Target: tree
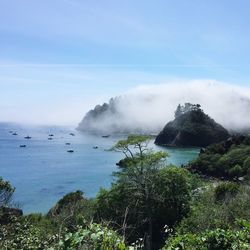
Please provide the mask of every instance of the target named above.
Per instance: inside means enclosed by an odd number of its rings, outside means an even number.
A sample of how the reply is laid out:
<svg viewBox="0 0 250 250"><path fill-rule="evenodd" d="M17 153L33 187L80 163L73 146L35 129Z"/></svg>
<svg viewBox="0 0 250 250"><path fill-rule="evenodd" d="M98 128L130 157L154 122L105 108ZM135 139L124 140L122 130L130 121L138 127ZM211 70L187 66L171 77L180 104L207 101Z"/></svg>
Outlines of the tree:
<svg viewBox="0 0 250 250"><path fill-rule="evenodd" d="M175 118L176 118L183 114L188 112L193 111L201 110L201 106L202 105L198 104L185 103L184 106L180 105L180 104L178 105L176 110L175 113Z"/></svg>
<svg viewBox="0 0 250 250"><path fill-rule="evenodd" d="M1 176L0 178L0 208L6 206L10 203L12 197L15 190L8 181L4 181Z"/></svg>
<svg viewBox="0 0 250 250"><path fill-rule="evenodd" d="M153 231L153 226L155 205L159 204L158 198L159 196L157 192L156 184L159 177L159 169L163 167L165 157L167 156L166 153L160 152L155 153L148 153L137 158L132 160L130 165L128 160L127 163L123 171L117 172L116 175L118 178L118 183L123 186L127 186L130 196L130 206L134 203L138 210L137 218L139 219L137 224L143 223L142 227L146 227L146 231L144 236L147 249L152 249Z"/></svg>
<svg viewBox="0 0 250 250"><path fill-rule="evenodd" d="M130 136L125 140L119 141L114 145L114 150L118 150L124 153L125 157L122 161L120 171L113 173L116 178L110 190L104 190L103 188L97 197L97 217L108 221L112 224L114 228L120 230L126 240L130 243L136 240L136 238L143 238L146 249L153 249L159 246L163 238L163 229L166 223L172 226L186 213L191 189L190 180L190 176L186 170L173 167L165 167L167 154L163 152L154 152L147 148L149 137L143 136Z"/></svg>
<svg viewBox="0 0 250 250"><path fill-rule="evenodd" d="M151 138L150 136L142 135L130 135L126 138L128 139L120 140L110 149L116 151L121 152L124 154L126 158L134 158L134 157L138 156L142 157L145 152L149 150L147 147L149 142Z"/></svg>
<svg viewBox="0 0 250 250"><path fill-rule="evenodd" d="M177 107L176 111L175 112L175 118L179 117L182 113L183 114L182 110L182 106L179 104Z"/></svg>

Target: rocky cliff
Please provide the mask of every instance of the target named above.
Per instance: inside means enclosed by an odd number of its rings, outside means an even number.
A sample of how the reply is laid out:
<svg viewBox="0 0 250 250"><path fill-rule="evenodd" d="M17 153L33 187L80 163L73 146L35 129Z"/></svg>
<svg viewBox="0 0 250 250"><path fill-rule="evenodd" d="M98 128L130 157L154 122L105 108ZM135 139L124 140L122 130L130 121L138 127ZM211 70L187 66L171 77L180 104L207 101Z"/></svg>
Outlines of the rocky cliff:
<svg viewBox="0 0 250 250"><path fill-rule="evenodd" d="M228 138L229 134L227 130L222 126L216 122L206 114L203 111L200 107L200 105L194 105L186 102L185 106L179 105L175 113L175 119L169 122L158 135L155 140L156 145L169 146L187 146L204 147L210 145L210 144L219 142Z"/></svg>

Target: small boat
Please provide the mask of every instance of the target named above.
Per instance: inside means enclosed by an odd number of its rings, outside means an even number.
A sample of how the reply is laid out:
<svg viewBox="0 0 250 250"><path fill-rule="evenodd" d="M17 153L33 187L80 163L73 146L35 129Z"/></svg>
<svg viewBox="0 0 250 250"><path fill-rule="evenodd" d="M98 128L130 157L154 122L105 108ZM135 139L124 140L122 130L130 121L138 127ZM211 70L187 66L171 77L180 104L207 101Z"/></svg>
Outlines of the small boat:
<svg viewBox="0 0 250 250"><path fill-rule="evenodd" d="M73 153L75 151L71 149L72 150L67 150L68 153Z"/></svg>
<svg viewBox="0 0 250 250"><path fill-rule="evenodd" d="M49 136L48 140L52 140L54 138L50 137Z"/></svg>
<svg viewBox="0 0 250 250"><path fill-rule="evenodd" d="M24 144L19 146L23 148L27 146Z"/></svg>
<svg viewBox="0 0 250 250"><path fill-rule="evenodd" d="M75 136L75 134L73 133L71 133L68 135Z"/></svg>
<svg viewBox="0 0 250 250"><path fill-rule="evenodd" d="M71 145L71 143L65 143L65 145Z"/></svg>
<svg viewBox="0 0 250 250"><path fill-rule="evenodd" d="M101 137L105 138L109 138L111 136L109 135L104 135Z"/></svg>
<svg viewBox="0 0 250 250"><path fill-rule="evenodd" d="M93 149L98 149L98 146L94 146Z"/></svg>
<svg viewBox="0 0 250 250"><path fill-rule="evenodd" d="M15 132L11 134L15 136L17 135L19 135Z"/></svg>
<svg viewBox="0 0 250 250"><path fill-rule="evenodd" d="M23 138L27 139L31 139L31 137L29 136L27 136Z"/></svg>
<svg viewBox="0 0 250 250"><path fill-rule="evenodd" d="M49 134L49 137L53 137L54 135L53 134Z"/></svg>

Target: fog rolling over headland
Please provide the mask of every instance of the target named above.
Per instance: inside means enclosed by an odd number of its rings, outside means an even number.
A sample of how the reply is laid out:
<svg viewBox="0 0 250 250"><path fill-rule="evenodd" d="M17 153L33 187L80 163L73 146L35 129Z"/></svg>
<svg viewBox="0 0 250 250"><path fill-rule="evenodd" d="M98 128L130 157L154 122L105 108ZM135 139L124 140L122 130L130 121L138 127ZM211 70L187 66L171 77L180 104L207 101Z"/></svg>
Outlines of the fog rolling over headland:
<svg viewBox="0 0 250 250"><path fill-rule="evenodd" d="M183 104L187 102L201 104L203 110L215 120L229 130L244 130L250 128L250 87L241 87L231 84L210 80L195 80L189 81L170 82L165 84L140 86L118 97L111 98L108 103L102 105L98 105L92 110L88 112L78 126L79 130L88 132L109 134L116 133L133 133L137 132L156 133L160 131L166 123L174 118L174 112L178 104Z"/></svg>

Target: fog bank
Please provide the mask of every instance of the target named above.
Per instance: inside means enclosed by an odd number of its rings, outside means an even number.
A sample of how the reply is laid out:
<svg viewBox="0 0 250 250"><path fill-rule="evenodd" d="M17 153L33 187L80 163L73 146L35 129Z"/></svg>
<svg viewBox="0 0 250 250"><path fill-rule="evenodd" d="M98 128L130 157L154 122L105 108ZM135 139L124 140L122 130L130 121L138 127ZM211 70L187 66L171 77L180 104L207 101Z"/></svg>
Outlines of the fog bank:
<svg viewBox="0 0 250 250"><path fill-rule="evenodd" d="M228 129L235 130L240 130L250 128L250 87L242 87L231 84L210 80L194 80L192 81L176 81L163 84L139 86L118 97L111 100L108 105L100 106L87 114L79 125L79 129L100 133L125 132L133 132L140 131L156 133L160 131L166 123L174 118L174 112L178 104L183 104L186 102L201 104L203 110L217 122L221 124Z"/></svg>

